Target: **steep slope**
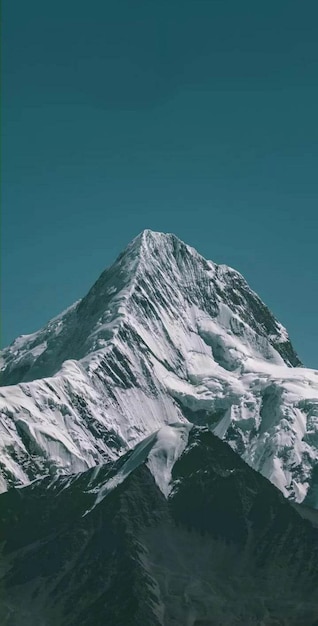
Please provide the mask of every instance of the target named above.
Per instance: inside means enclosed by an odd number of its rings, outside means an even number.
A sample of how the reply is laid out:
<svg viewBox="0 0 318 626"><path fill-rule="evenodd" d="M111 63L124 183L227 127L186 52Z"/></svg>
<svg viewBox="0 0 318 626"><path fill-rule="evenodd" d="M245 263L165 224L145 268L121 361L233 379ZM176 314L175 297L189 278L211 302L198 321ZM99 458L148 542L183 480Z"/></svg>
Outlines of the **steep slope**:
<svg viewBox="0 0 318 626"><path fill-rule="evenodd" d="M243 458L277 485L286 496L300 502L306 497L312 506L318 506L318 481L314 471L318 456L318 372L302 368L285 330L236 270L207 261L194 250L172 235L144 231L128 247L111 268L105 271L85 297L37 333L19 338L3 352L2 382L8 386L1 388L0 405L4 447L2 452L4 484L22 483L46 473L79 471L105 460L114 458L165 423L189 420L197 424L207 424L220 437L226 439Z"/></svg>
<svg viewBox="0 0 318 626"><path fill-rule="evenodd" d="M0 496L0 533L3 538L0 581L0 615L2 626L67 626L101 626L107 623L113 626L180 626L233 626L237 624L276 626L313 626L318 617L317 582L318 535L316 530L299 516L274 486L244 463L228 446L205 429L177 425L160 430L117 461L73 477L46 478L21 489L13 489Z"/></svg>
<svg viewBox="0 0 318 626"><path fill-rule="evenodd" d="M244 324L241 328L233 329L240 333L247 348L251 342L257 354L274 362L297 366L300 362L292 347L286 330L281 326L239 273L231 268L207 261L192 248L173 236L145 230L132 242L109 269L105 270L85 298L76 303L38 332L18 338L2 352L2 385L9 385L55 374L65 360L74 359L78 360L108 347L109 339L114 339L124 325L130 325L140 331L139 323L151 332L158 328L160 334L166 331L166 349L171 348L171 338L174 352L177 346L177 338L171 337L170 320L179 321L186 331L193 320L196 307L209 318L223 321L229 325L234 314L233 325ZM234 355L226 367L234 366ZM222 346L215 345L216 351L222 353ZM249 336L245 336L244 330L249 330ZM119 339L126 339L124 334Z"/></svg>

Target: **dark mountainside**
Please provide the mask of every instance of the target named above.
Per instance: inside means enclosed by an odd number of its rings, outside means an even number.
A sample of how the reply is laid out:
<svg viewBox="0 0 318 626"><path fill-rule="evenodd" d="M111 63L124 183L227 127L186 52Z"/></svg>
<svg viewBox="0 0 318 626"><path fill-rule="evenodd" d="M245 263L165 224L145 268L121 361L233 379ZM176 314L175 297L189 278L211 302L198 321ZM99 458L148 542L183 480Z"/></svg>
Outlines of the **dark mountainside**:
<svg viewBox="0 0 318 626"><path fill-rule="evenodd" d="M174 466L172 474L172 490L167 500L160 491L145 462L140 463L121 484L116 484L116 479L133 450L117 461L72 477L45 478L21 489L12 489L0 496L1 570L1 625L6 626L183 626L257 626L313 626L318 618L317 582L318 531L299 515L270 482L252 469L226 444L204 428L192 427L185 450ZM111 478L114 486L95 508L96 495Z"/></svg>

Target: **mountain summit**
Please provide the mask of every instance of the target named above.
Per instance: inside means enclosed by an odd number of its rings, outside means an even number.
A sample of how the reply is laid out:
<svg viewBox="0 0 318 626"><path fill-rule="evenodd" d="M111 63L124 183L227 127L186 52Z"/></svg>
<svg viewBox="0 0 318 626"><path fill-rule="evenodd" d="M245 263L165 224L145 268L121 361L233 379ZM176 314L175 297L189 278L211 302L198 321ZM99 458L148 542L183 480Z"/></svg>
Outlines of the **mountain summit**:
<svg viewBox="0 0 318 626"><path fill-rule="evenodd" d="M238 272L226 266L207 261L195 250L173 235L145 230L132 241L111 267L104 271L85 297L50 322L38 332L17 338L2 354L1 423L3 447L1 455L3 486L26 483L39 476L82 471L107 460L112 460L166 423L187 422L205 426L224 439L253 467L270 479L286 496L318 507L317 489L314 468L318 455L318 372L303 368L292 346L287 332Z"/></svg>
<svg viewBox="0 0 318 626"><path fill-rule="evenodd" d="M293 366L301 365L288 337L287 331L278 322L238 272L229 267L207 261L194 249L184 243L174 235L144 230L128 246L111 267L105 270L85 297L54 319L40 331L31 335L21 336L8 348L3 351L2 384L12 384L55 374L67 358L79 360L105 348L110 338L114 336L122 325L129 324L146 323L150 330L160 320L161 332L168 331L164 318L181 320L188 327L191 323L188 313L189 308L197 307L210 318L219 318L225 305L252 330L260 352L263 357Z"/></svg>

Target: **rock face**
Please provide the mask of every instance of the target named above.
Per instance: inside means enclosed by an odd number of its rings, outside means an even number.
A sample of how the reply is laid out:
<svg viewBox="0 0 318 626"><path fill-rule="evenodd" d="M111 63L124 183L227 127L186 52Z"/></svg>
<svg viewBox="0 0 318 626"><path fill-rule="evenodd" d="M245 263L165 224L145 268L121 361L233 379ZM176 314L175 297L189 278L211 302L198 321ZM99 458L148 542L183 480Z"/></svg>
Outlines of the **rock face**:
<svg viewBox="0 0 318 626"><path fill-rule="evenodd" d="M318 372L302 367L285 330L237 271L205 259L173 235L143 231L100 277L86 296L34 334L20 337L2 352L2 387L0 391L0 429L2 476L2 490L13 484L24 484L40 476L79 472L114 459L165 424L188 422L207 427L231 445L250 465L272 481L289 498L318 508L318 476L314 470L318 456Z"/></svg>
<svg viewBox="0 0 318 626"><path fill-rule="evenodd" d="M113 626L233 626L238 624L276 626L313 626L318 618L317 582L318 534L311 524L301 518L273 485L250 467L227 445L205 428L178 424L164 427L115 462L111 462L72 477L45 478L19 489L12 489L0 496L0 533L5 542L2 548L0 580L0 617L2 626L103 626L107 623Z"/></svg>

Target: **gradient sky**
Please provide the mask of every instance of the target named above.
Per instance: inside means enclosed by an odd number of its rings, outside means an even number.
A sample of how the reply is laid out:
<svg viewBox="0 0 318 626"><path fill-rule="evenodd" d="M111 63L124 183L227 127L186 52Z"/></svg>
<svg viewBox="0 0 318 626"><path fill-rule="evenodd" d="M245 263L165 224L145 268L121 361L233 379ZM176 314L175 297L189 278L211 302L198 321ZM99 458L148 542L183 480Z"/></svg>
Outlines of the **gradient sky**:
<svg viewBox="0 0 318 626"><path fill-rule="evenodd" d="M84 294L102 271L134 236L145 228L175 233L205 256L238 269L286 327L304 364L318 368L317 292L318 182L318 1L280 0L222 0L218 1L182 0L98 0L84 1L3 0L3 85L2 108L3 132L2 208L3 252L3 346L18 335L32 332Z"/></svg>

